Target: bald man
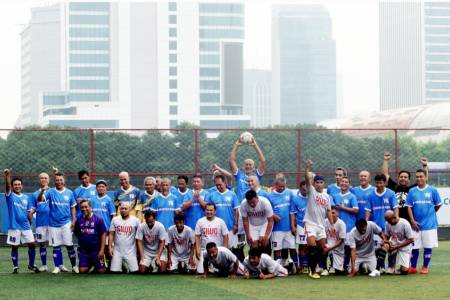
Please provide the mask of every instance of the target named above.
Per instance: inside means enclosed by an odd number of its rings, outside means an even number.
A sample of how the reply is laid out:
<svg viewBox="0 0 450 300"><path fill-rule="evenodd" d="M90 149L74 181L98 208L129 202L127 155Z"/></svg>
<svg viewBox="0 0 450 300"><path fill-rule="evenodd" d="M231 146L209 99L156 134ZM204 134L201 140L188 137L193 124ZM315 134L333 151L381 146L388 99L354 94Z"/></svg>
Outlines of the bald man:
<svg viewBox="0 0 450 300"><path fill-rule="evenodd" d="M350 189L351 191L356 197L358 204L359 210L356 218L357 220L363 218L365 218L365 209L367 205L369 195L373 192L375 188L370 184L371 182L371 176L369 172L365 170L364 170L359 173L359 180L360 186L356 187Z"/></svg>
<svg viewBox="0 0 450 300"><path fill-rule="evenodd" d="M137 205L139 201L140 191L138 188L130 184L130 178L128 172L123 171L119 173L119 178L120 188L117 189L114 194L114 203L117 208L121 202L126 202L130 203L130 210L131 208L130 214L133 216L138 216L138 210L141 209L141 206Z"/></svg>

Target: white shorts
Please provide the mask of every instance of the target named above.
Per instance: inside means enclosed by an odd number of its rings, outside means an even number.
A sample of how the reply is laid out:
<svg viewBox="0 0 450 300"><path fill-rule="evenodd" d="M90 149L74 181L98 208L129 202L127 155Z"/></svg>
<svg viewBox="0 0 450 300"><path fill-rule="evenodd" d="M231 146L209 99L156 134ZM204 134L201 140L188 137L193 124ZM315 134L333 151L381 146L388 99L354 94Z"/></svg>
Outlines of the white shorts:
<svg viewBox="0 0 450 300"><path fill-rule="evenodd" d="M122 265L125 263L127 267L130 272L137 272L139 268L138 269L138 264L136 255L128 254L130 255L124 255L122 254L118 251L113 251L113 256L111 261L110 270L113 272L121 272L122 270Z"/></svg>
<svg viewBox="0 0 450 300"><path fill-rule="evenodd" d="M317 241L318 240L325 239L326 237L326 233L324 228L325 227L314 224L309 223L307 224L305 223L304 225L307 238L308 237L315 237Z"/></svg>
<svg viewBox="0 0 450 300"><path fill-rule="evenodd" d="M35 241L33 233L31 229L27 230L8 229L7 242L7 244L14 246L17 246L21 244L33 243Z"/></svg>
<svg viewBox="0 0 450 300"><path fill-rule="evenodd" d="M370 272L376 269L376 263L377 265L376 257L375 255L367 258L364 258L356 257L355 263L355 267L356 271L359 271L360 265L364 263L366 263L368 266L369 272ZM351 271L350 269L349 271ZM351 269L351 266L350 267Z"/></svg>
<svg viewBox="0 0 450 300"><path fill-rule="evenodd" d="M331 250L332 258L332 266L335 270L344 271L344 255L338 254L332 251Z"/></svg>
<svg viewBox="0 0 450 300"><path fill-rule="evenodd" d="M71 229L71 222L67 223L61 227L49 227L49 237L50 245L55 247L58 246L64 245L65 246L73 246L72 232Z"/></svg>
<svg viewBox="0 0 450 300"><path fill-rule="evenodd" d="M434 248L438 247L438 238L437 229L431 229L433 230L428 230L418 231L420 232L413 231L414 242L413 243L413 249L430 248Z"/></svg>
<svg viewBox="0 0 450 300"><path fill-rule="evenodd" d="M49 240L49 227L47 226L41 226L36 228L36 240L38 243L42 243L50 241Z"/></svg>
<svg viewBox="0 0 450 300"><path fill-rule="evenodd" d="M268 223L268 222L265 223L261 225L257 226L256 226L249 224L249 226L250 234L253 240L259 240L260 238L265 236L266 231Z"/></svg>
<svg viewBox="0 0 450 300"><path fill-rule="evenodd" d="M405 268L409 268L410 266L411 248L408 250L399 250L397 253L398 265Z"/></svg>
<svg viewBox="0 0 450 300"><path fill-rule="evenodd" d="M195 270L195 268L191 268L193 267L189 265L189 257L185 257L185 258L177 256L173 252L170 258L171 262L171 266L169 267L169 271L173 271L178 269L179 262L180 263L184 263L189 270Z"/></svg>
<svg viewBox="0 0 450 300"><path fill-rule="evenodd" d="M140 261L139 265L142 265L146 267L150 267L150 266L156 257L156 253L155 255L147 254L149 253L144 253L144 259ZM160 260L163 261L167 261L167 257L165 253L165 251L164 250L160 257Z"/></svg>
<svg viewBox="0 0 450 300"><path fill-rule="evenodd" d="M304 227L297 225L297 234L295 238L295 240L296 244L303 245L307 245L307 241L306 234Z"/></svg>
<svg viewBox="0 0 450 300"><path fill-rule="evenodd" d="M283 249L296 249L295 241L295 237L296 236L292 235L291 231L276 231L272 232L272 247L274 251L277 251Z"/></svg>
<svg viewBox="0 0 450 300"><path fill-rule="evenodd" d="M234 234L231 229L228 234L228 247L229 249L237 247L238 243L238 233Z"/></svg>

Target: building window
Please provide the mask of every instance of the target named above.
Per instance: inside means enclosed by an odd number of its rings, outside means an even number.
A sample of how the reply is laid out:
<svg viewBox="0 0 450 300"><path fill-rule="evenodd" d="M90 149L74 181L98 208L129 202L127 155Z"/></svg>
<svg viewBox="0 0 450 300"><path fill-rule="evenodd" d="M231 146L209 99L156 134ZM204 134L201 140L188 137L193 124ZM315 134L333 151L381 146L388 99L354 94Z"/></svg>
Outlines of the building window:
<svg viewBox="0 0 450 300"><path fill-rule="evenodd" d="M244 6L241 4L217 3L200 3L199 5L199 9L200 13L224 13L229 14L233 13L238 14L243 14L244 12Z"/></svg>
<svg viewBox="0 0 450 300"><path fill-rule="evenodd" d="M202 38L214 38L212 39L229 38L240 39L244 38L244 33L242 29L200 29L199 32L199 37Z"/></svg>
<svg viewBox="0 0 450 300"><path fill-rule="evenodd" d="M177 16L175 15L169 15L169 24L177 24Z"/></svg>
<svg viewBox="0 0 450 300"><path fill-rule="evenodd" d="M169 11L176 11L177 9L177 3L175 2L170 2L169 1L168 6Z"/></svg>
<svg viewBox="0 0 450 300"><path fill-rule="evenodd" d="M200 50L203 51L219 51L220 46L219 42L200 42Z"/></svg>
<svg viewBox="0 0 450 300"><path fill-rule="evenodd" d="M220 81L218 80L200 80L200 89L203 90L219 90L220 88Z"/></svg>
<svg viewBox="0 0 450 300"><path fill-rule="evenodd" d="M177 63L177 54L169 54L169 63Z"/></svg>
<svg viewBox="0 0 450 300"><path fill-rule="evenodd" d="M169 41L169 50L177 50L177 41Z"/></svg>
<svg viewBox="0 0 450 300"><path fill-rule="evenodd" d="M178 108L179 107L175 105L171 105L170 107L169 105L169 114L172 115L177 115Z"/></svg>
<svg viewBox="0 0 450 300"><path fill-rule="evenodd" d="M70 54L70 63L109 63L109 54Z"/></svg>
<svg viewBox="0 0 450 300"><path fill-rule="evenodd" d="M107 67L70 67L69 71L69 75L72 76L109 76L109 68Z"/></svg>
<svg viewBox="0 0 450 300"><path fill-rule="evenodd" d="M175 92L171 92L173 93L169 93L169 101L172 102L177 102L178 100L178 96L176 95L179 95Z"/></svg>
<svg viewBox="0 0 450 300"><path fill-rule="evenodd" d="M177 80L169 80L169 89L177 89Z"/></svg>
<svg viewBox="0 0 450 300"><path fill-rule="evenodd" d="M220 101L220 94L218 93L200 93L200 102L203 103L219 103Z"/></svg>
<svg viewBox="0 0 450 300"><path fill-rule="evenodd" d="M169 76L176 76L177 74L177 67L169 67Z"/></svg>
<svg viewBox="0 0 450 300"><path fill-rule="evenodd" d="M200 68L200 77L218 77L220 74L220 69L218 68L209 68L204 67Z"/></svg>
<svg viewBox="0 0 450 300"><path fill-rule="evenodd" d="M109 50L109 42L107 41L70 41L70 50Z"/></svg>
<svg viewBox="0 0 450 300"><path fill-rule="evenodd" d="M86 38L101 37L109 37L109 28L70 28L69 31L69 36L72 37L82 37Z"/></svg>
<svg viewBox="0 0 450 300"><path fill-rule="evenodd" d="M200 21L199 19L200 26L237 26L241 27L244 26L244 22L242 17L221 16L200 16Z"/></svg>
<svg viewBox="0 0 450 300"><path fill-rule="evenodd" d="M176 128L178 124L178 121L176 120L170 120L169 123L170 128Z"/></svg>
<svg viewBox="0 0 450 300"><path fill-rule="evenodd" d="M177 37L177 28L172 28L174 27L170 28L169 29L169 37Z"/></svg>
<svg viewBox="0 0 450 300"><path fill-rule="evenodd" d="M219 64L220 62L220 56L218 55L207 55L203 54L202 56L201 54L199 60L200 64Z"/></svg>
<svg viewBox="0 0 450 300"><path fill-rule="evenodd" d="M70 80L70 88L71 90L78 89L84 90L89 89L102 90L109 89L109 80Z"/></svg>

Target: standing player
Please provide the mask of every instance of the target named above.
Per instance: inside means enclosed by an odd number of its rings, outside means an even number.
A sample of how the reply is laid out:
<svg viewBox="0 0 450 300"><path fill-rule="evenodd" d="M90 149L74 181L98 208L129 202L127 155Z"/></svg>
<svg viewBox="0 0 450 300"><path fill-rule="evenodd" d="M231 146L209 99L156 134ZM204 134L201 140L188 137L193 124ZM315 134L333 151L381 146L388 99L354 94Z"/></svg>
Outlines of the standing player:
<svg viewBox="0 0 450 300"><path fill-rule="evenodd" d="M171 273L176 270L180 271L183 273L187 271L187 268L190 271L195 271L196 267L193 257L194 255L195 238L194 231L189 227L183 224L185 218L183 214L177 214L174 219L175 224L170 227L167 234L168 246L168 256L167 260L168 264L168 269Z"/></svg>
<svg viewBox="0 0 450 300"><path fill-rule="evenodd" d="M49 207L47 201L39 202L37 200L38 196L42 190L48 190L49 186L49 175L46 173L40 173L39 176L39 182L40 188L33 193L31 197L31 201L32 205L31 209L29 213L29 218L31 219L33 214L36 213L36 240L39 244L40 248L40 254L42 265L39 269L39 271L44 272L48 271L47 262L47 249L49 238L48 226L49 224Z"/></svg>
<svg viewBox="0 0 450 300"><path fill-rule="evenodd" d="M326 247L323 251L327 254L324 258L323 264L324 268L321 275L325 276L329 274L329 272L327 269L327 256L330 256L332 260L332 267L336 274L342 275L346 269L345 266L345 246L347 233L346 226L345 222L339 218L340 211L335 208L337 207L332 207L331 212L332 218L334 223L332 224L327 220L325 220L325 226L327 237L327 242Z"/></svg>
<svg viewBox="0 0 450 300"><path fill-rule="evenodd" d="M373 192L375 188L370 184L371 179L370 174L369 172L364 170L359 173L359 178L360 186L351 189L351 191L355 196L357 200L359 209L356 218L356 220L363 218L365 218L365 212L366 214L365 208L366 208L369 195Z"/></svg>
<svg viewBox="0 0 450 300"><path fill-rule="evenodd" d="M375 254L375 236L379 236L386 244L388 242L380 227L372 221L367 221L364 219L360 219L356 221L356 226L350 233L349 238L349 242L351 249L351 268L349 276L352 277L357 275L359 269L362 264L366 264L370 273L369 276L374 277L380 276L380 272L376 269L377 261Z"/></svg>
<svg viewBox="0 0 450 300"><path fill-rule="evenodd" d="M123 171L119 173L119 178L120 188L117 189L114 194L114 203L117 208L121 202L129 202L131 211L130 212L131 216L136 216L140 207L138 204L139 200L140 190L136 187L131 185L129 176L128 172Z"/></svg>
<svg viewBox="0 0 450 300"><path fill-rule="evenodd" d="M269 200L262 196L258 196L254 190L248 190L245 194L245 200L242 201L240 208L240 213L243 219L243 225L248 243L250 247L261 247L266 249L268 248L273 225L273 212L271 204Z"/></svg>
<svg viewBox="0 0 450 300"><path fill-rule="evenodd" d="M68 254L72 267L72 272L77 273L79 272L76 263L76 253L73 245L72 234L76 219L76 203L73 192L65 187L65 182L63 174L58 172L58 170L54 167L54 177L55 187L47 190L48 191L42 190L38 196L38 201L41 202L48 201L49 209L49 229L50 243L53 248L53 255L55 268L52 273L57 274L62 271L67 272L66 268L63 264L63 260L61 246L66 246Z"/></svg>
<svg viewBox="0 0 450 300"><path fill-rule="evenodd" d="M290 215L291 227L292 233L295 237L296 244L298 245L299 262L300 263L296 266L297 270L301 270L305 273L308 273L307 243L307 239L303 221L307 205L308 199L306 189L306 181L301 181L299 185L299 189L297 193L293 195L291 202L290 211Z"/></svg>
<svg viewBox="0 0 450 300"><path fill-rule="evenodd" d="M182 209L185 213L185 222L188 227L194 229L196 224L198 220L204 216L204 208L206 205L205 198L209 192L203 189L203 179L200 174L193 177L192 183L193 191L192 195L190 199L186 199L183 204Z"/></svg>
<svg viewBox="0 0 450 300"><path fill-rule="evenodd" d="M245 259L243 263L247 270L247 274L245 276L246 279L250 278L251 275L260 279L270 279L276 277L284 277L288 276L288 271L277 262L268 255L262 252L260 248L250 248L248 255Z"/></svg>
<svg viewBox="0 0 450 300"><path fill-rule="evenodd" d="M411 226L408 221L395 215L393 211L390 210L385 213L386 224L385 233L387 239L389 239L389 245L388 249L389 253L398 255L399 259L400 270L400 274L407 275L410 266L411 246L414 240L412 231ZM395 272L394 268L390 267L387 273L390 274L394 274Z"/></svg>
<svg viewBox="0 0 450 300"><path fill-rule="evenodd" d="M113 218L109 231L109 243L108 247L109 253L112 258L110 269L111 272L116 273L121 272L123 264L125 262L130 273L136 273L139 269L136 255L137 251L136 246L136 233L140 223L138 218L130 215L131 205L128 201L123 201L119 207L120 215Z"/></svg>
<svg viewBox="0 0 450 300"><path fill-rule="evenodd" d="M236 193L240 202L245 196L245 192L249 189L248 182L248 176L252 175L256 175L260 182L264 174L266 161L263 153L259 146L253 137L252 143L248 144L254 147L258 156L259 162L258 166L255 171L255 162L251 159L245 159L243 171L239 169L236 160L237 151L242 144L238 138L235 143L231 152L229 162L231 171L235 178L236 188Z"/></svg>
<svg viewBox="0 0 450 300"><path fill-rule="evenodd" d="M255 175L250 175L252 176L248 176L248 183L249 189L254 191L256 192L258 196L262 196L266 198L267 199L269 199L269 192L268 192L260 187L260 185L258 177Z"/></svg>
<svg viewBox="0 0 450 300"><path fill-rule="evenodd" d="M35 241L31 227L31 219L29 219L28 214L31 208L31 202L28 196L22 193L23 183L21 178L13 178L11 181L11 173L9 169L4 169L5 181L5 195L8 209L9 219L8 233L7 240L7 244L11 245L11 257L13 265L13 273L18 273L19 266L18 261L19 256L18 249L20 244L27 244L29 260L28 269L35 272L39 272L39 269L34 265L35 257Z"/></svg>
<svg viewBox="0 0 450 300"><path fill-rule="evenodd" d="M105 258L105 251L106 234L107 230L101 217L94 214L92 210L92 202L86 199L81 201L82 216L78 217L75 224L74 231L75 236L78 238L78 247L79 269L79 273L88 273L90 268L94 266L98 273L104 273L106 270L104 262Z"/></svg>
<svg viewBox="0 0 450 300"><path fill-rule="evenodd" d="M335 183L328 186L327 189L327 193L331 196L340 192L341 188L340 186L341 180L342 178L347 176L347 172L345 168L341 167L337 167L335 170Z"/></svg>
<svg viewBox="0 0 450 300"><path fill-rule="evenodd" d="M442 201L436 188L427 184L427 172L422 169L416 170L416 180L417 186L411 189L406 200L406 205L408 209L410 221L413 229L414 241L411 259L411 264L410 273L417 273L417 264L419 253L419 249L424 248L423 259L422 274L428 274L428 269L432 254L432 248L438 247L438 238L437 231L438 223L436 213L442 205Z"/></svg>
<svg viewBox="0 0 450 300"><path fill-rule="evenodd" d="M100 180L96 182L96 196L91 199L92 212L98 216L101 217L107 230L110 228L111 220L115 216L116 212L113 200L106 194L107 188L107 184L105 180Z"/></svg>
<svg viewBox="0 0 450 300"><path fill-rule="evenodd" d="M176 196L178 200L176 204L177 208L182 206L184 202L190 200L192 197L193 193L188 187L188 177L185 175L179 175L177 178L177 188L173 187L171 189L171 193Z"/></svg>
<svg viewBox="0 0 450 300"><path fill-rule="evenodd" d="M161 182L161 191L159 195L154 198L150 205L149 209L156 212L156 220L164 225L166 231L170 226L174 225L174 219L175 211L181 208L177 206L178 198L170 192L170 187L171 181L167 178L163 178ZM143 208L146 210L146 207Z"/></svg>
<svg viewBox="0 0 450 300"><path fill-rule="evenodd" d="M166 269L166 259L164 256L164 248L166 236L166 232L163 225L160 222L156 221L156 213L153 211L147 211L144 216L145 222L140 224L137 230L136 235L137 244L140 260L139 267L139 271L141 274L148 273L151 268L152 262L155 261L155 265L160 273L164 273Z"/></svg>
<svg viewBox="0 0 450 300"><path fill-rule="evenodd" d="M326 239L325 224L325 218L327 218L332 226L334 225L331 213L331 198L324 190L325 181L323 176L317 175L311 181L311 171L312 161L308 159L306 162L305 175L306 188L308 197L308 201L304 221L308 247L308 259L310 271L309 276L314 279L319 279L320 277L316 269L317 264L323 259Z"/></svg>
<svg viewBox="0 0 450 300"><path fill-rule="evenodd" d="M81 216L81 214L80 205L82 200L87 200L91 201L96 195L96 186L90 183L90 179L89 174L86 170L82 170L78 172L78 178L81 182L81 185L74 190L74 197L77 203L77 211L76 216L77 218Z"/></svg>
<svg viewBox="0 0 450 300"><path fill-rule="evenodd" d="M146 177L144 180L144 190L140 195L140 200L138 204L137 203L138 209L138 217L142 222L146 221L144 219L144 207L148 208L153 200L159 193L156 189L156 179L153 177Z"/></svg>
<svg viewBox="0 0 450 300"><path fill-rule="evenodd" d="M206 204L205 211L205 217L201 218L197 223L195 229L195 245L196 257L198 261L197 266L197 273L202 274L206 272L203 267L203 259L206 252L206 245L211 242L213 242L217 245L222 246L228 248L228 229L224 221L216 216L216 206L211 203L208 204Z"/></svg>
<svg viewBox="0 0 450 300"><path fill-rule="evenodd" d="M206 252L203 259L203 269L207 270L209 263L214 266L218 270L217 274L220 276L227 276L231 278L235 277L237 275L247 275L247 272L245 268L239 260L227 247L218 246L213 242L211 242L206 245ZM205 279L207 276L207 271L202 275Z"/></svg>

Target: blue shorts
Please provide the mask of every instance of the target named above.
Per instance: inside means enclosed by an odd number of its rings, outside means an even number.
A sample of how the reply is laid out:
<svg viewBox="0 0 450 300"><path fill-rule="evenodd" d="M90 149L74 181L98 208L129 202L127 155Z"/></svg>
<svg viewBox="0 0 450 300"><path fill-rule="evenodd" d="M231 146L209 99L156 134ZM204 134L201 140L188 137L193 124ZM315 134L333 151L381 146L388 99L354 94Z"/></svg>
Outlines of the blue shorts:
<svg viewBox="0 0 450 300"><path fill-rule="evenodd" d="M79 268L89 268L93 267L97 270L105 269L105 265L102 261L98 259L98 252L86 252L79 248L78 249Z"/></svg>

